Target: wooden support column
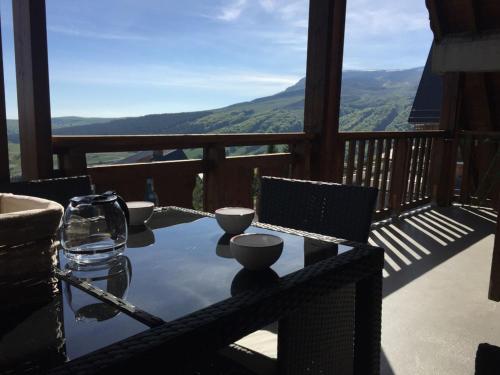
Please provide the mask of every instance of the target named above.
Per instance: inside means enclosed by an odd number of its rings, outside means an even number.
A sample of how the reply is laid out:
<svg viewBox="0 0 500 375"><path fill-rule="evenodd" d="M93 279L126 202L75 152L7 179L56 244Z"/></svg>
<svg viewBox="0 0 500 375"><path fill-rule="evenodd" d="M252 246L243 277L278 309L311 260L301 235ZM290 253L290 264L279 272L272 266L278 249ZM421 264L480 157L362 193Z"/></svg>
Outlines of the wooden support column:
<svg viewBox="0 0 500 375"><path fill-rule="evenodd" d="M500 302L500 194L498 194L497 211L498 209L496 232L493 253L491 270L489 290L489 299L495 301Z"/></svg>
<svg viewBox="0 0 500 375"><path fill-rule="evenodd" d="M27 179L47 178L52 176L53 169L49 83L45 0L12 0L16 69L21 155L21 162L23 177Z"/></svg>
<svg viewBox="0 0 500 375"><path fill-rule="evenodd" d="M314 136L311 152L311 178L317 180L341 182L344 159L344 147L338 136L339 128L340 102L346 6L346 0L315 0L310 2L307 71L305 98L304 125L304 131Z"/></svg>
<svg viewBox="0 0 500 375"><path fill-rule="evenodd" d="M432 193L433 201L441 206L448 206L452 203L454 191L458 144L459 140L458 133L460 129L460 114L462 106L462 84L463 78L462 73L446 73L443 78L443 99L440 122L440 129L447 130L449 133L447 137L437 140L434 148L433 148L431 165L433 177L432 178Z"/></svg>
<svg viewBox="0 0 500 375"><path fill-rule="evenodd" d="M1 31L1 20L0 23L0 182L10 182L9 160L8 147L7 124L6 118L5 95L4 79L3 58L2 38Z"/></svg>

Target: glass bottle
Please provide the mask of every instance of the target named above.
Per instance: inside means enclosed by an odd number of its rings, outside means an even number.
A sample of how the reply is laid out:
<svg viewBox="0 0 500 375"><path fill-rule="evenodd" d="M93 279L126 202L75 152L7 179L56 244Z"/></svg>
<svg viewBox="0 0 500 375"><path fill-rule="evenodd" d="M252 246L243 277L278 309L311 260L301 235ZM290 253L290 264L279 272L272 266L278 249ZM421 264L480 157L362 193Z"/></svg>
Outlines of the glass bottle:
<svg viewBox="0 0 500 375"><path fill-rule="evenodd" d="M146 185L145 199L143 200L147 201L152 202L157 206L159 205L159 200L158 196L154 190L154 183L153 178L149 177L151 178L147 178Z"/></svg>

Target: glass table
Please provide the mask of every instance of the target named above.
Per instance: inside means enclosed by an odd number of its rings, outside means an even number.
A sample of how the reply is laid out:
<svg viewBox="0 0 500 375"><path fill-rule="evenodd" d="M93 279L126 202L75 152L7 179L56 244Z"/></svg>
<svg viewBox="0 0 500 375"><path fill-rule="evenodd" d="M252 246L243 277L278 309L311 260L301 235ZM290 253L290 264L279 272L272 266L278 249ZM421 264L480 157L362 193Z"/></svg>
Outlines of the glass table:
<svg viewBox="0 0 500 375"><path fill-rule="evenodd" d="M127 246L123 254L107 263L83 266L68 263L55 242L47 241L18 248L0 249L0 294L4 302L0 308L0 370L22 371L33 368L38 371L89 372L99 369L129 369L142 364L145 357L152 366L155 358L171 357L171 368L190 361L183 357L197 355L209 357L217 350L276 320L280 322L280 357L291 357L303 332L291 322L298 322L302 325L316 315L308 306L313 306L322 314L332 309L321 305L323 301L345 300L343 310L334 312L316 334L312 325L307 325L307 334L320 338L329 324L348 333L352 350L354 373L377 373L380 346L381 275L383 262L383 249L258 223L251 226L246 232L276 234L284 240L284 250L277 262L266 271L252 272L244 269L231 255L228 235L224 234L211 215L191 210L169 207L157 210L146 226L130 228ZM348 318L336 323L340 312ZM355 312L362 308L363 314Z"/></svg>

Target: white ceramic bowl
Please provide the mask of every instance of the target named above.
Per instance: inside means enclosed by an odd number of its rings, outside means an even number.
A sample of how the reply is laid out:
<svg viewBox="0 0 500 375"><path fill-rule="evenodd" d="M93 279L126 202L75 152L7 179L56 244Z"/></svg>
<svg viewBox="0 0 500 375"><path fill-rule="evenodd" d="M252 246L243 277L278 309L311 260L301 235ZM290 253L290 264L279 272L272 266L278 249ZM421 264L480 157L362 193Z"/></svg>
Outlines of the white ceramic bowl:
<svg viewBox="0 0 500 375"><path fill-rule="evenodd" d="M218 223L225 232L231 234L239 234L244 232L250 225L255 215L255 211L253 209L236 207L224 207L226 208L221 208L215 211L215 216Z"/></svg>
<svg viewBox="0 0 500 375"><path fill-rule="evenodd" d="M254 271L266 269L276 262L282 253L283 247L283 240L279 237L266 234L242 234L233 237L230 242L230 248L233 255L236 260L247 269Z"/></svg>
<svg viewBox="0 0 500 375"><path fill-rule="evenodd" d="M147 220L151 217L153 213L154 205L152 202L142 201L133 201L126 203L129 211L129 215L130 219L129 223L131 226L144 225Z"/></svg>

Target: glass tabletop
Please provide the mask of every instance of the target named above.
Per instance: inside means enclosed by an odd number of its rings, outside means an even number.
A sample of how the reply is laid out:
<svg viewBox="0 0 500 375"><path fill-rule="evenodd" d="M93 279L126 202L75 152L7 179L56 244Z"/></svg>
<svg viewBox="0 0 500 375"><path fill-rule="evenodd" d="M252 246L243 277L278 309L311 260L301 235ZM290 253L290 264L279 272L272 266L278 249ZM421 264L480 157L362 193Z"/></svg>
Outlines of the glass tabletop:
<svg viewBox="0 0 500 375"><path fill-rule="evenodd" d="M0 249L0 297L9 304L0 304L0 372L6 369L51 368L149 329L148 325L78 288L73 284L56 278L51 270L54 266L71 271L72 277L82 280L164 321L171 321L255 288L264 288L279 282L280 278L323 259L347 252L353 248L349 246L316 240L292 234L251 226L245 233L269 233L281 237L284 242L283 253L274 265L265 271L253 272L245 270L232 256L229 247L230 236L225 235L214 219L195 212L187 212L171 208L156 212L145 227L130 227L127 246L122 255L107 263L83 267L69 264L61 251L50 242L34 244L22 249Z"/></svg>
<svg viewBox="0 0 500 375"><path fill-rule="evenodd" d="M93 285L165 321L171 321L224 300L247 289L264 287L278 281L281 277L301 269L308 264L349 251L353 247L316 240L295 235L252 226L247 229L245 233L264 233L276 235L282 238L284 245L283 253L274 265L264 271L255 272L246 270L232 257L229 245L230 235L225 235L214 218L186 212L171 209L160 212L156 212L147 226L130 229L127 247L123 254L112 262L115 272L121 268L130 274L128 278L117 279L114 283L99 276L92 267L79 267L66 263L63 255L60 256L62 269L72 270L73 276L88 281Z"/></svg>

